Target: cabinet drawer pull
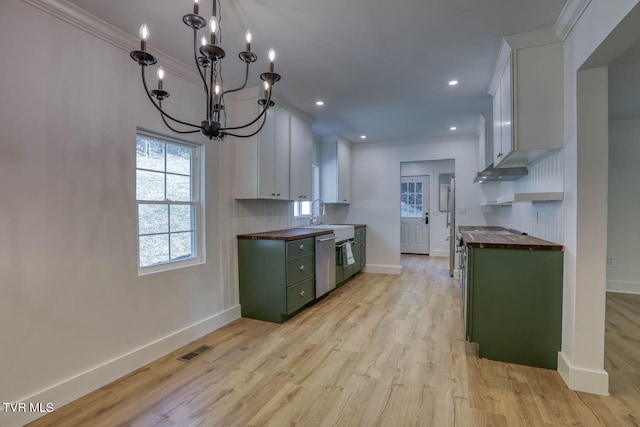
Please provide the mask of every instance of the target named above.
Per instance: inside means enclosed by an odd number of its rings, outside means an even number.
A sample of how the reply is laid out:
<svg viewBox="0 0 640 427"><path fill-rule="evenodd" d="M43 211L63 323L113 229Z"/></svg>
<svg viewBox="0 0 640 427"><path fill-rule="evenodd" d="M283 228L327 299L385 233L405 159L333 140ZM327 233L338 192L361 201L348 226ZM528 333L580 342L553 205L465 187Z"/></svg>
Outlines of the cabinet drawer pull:
<svg viewBox="0 0 640 427"><path fill-rule="evenodd" d="M304 271L305 270L305 266L303 265L302 264L299 268L300 271Z"/></svg>
<svg viewBox="0 0 640 427"><path fill-rule="evenodd" d="M300 295L301 297L305 295L305 291L304 290L300 292Z"/></svg>
<svg viewBox="0 0 640 427"><path fill-rule="evenodd" d="M299 250L303 250L305 249L305 245L303 244L302 243L299 247Z"/></svg>

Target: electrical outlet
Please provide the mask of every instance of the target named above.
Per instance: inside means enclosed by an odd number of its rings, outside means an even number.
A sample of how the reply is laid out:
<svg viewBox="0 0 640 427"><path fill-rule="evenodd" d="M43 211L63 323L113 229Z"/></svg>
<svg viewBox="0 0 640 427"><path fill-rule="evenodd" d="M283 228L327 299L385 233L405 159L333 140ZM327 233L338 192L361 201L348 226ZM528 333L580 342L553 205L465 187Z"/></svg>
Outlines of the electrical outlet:
<svg viewBox="0 0 640 427"><path fill-rule="evenodd" d="M607 259L607 263L608 265L612 265L614 264L614 260L613 256L608 256Z"/></svg>

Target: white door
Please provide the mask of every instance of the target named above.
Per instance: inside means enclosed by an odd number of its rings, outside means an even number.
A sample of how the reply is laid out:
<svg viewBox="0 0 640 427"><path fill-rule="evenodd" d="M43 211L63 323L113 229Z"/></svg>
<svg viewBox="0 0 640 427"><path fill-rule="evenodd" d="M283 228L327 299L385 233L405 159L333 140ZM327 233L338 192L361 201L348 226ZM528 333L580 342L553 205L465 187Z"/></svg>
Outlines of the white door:
<svg viewBox="0 0 640 427"><path fill-rule="evenodd" d="M413 177L401 177L401 253L425 254L429 255L429 176L417 176Z"/></svg>

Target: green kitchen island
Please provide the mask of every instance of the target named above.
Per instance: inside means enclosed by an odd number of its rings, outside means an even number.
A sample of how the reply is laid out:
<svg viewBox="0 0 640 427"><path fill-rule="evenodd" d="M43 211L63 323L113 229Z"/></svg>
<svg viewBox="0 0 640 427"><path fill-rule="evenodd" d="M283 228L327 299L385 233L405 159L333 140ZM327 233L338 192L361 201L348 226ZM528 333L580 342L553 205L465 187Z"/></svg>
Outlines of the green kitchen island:
<svg viewBox="0 0 640 427"><path fill-rule="evenodd" d="M563 246L525 235L462 234L466 255L466 270L463 274L463 295L466 294L467 302L464 307L468 340L478 344L478 357L557 370L557 360L561 345L563 277Z"/></svg>

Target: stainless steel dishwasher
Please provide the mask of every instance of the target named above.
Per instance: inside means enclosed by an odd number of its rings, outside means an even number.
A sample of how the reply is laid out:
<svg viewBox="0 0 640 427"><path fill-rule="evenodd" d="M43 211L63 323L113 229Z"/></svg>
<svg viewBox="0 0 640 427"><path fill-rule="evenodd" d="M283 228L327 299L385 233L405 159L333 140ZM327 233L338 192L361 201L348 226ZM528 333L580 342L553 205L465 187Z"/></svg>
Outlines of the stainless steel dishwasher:
<svg viewBox="0 0 640 427"><path fill-rule="evenodd" d="M316 284L315 288L316 292L316 298L319 298L330 291L334 289L336 285L335 280L335 238L336 240L335 234L326 234L315 237L316 247L316 261L315 265L316 271Z"/></svg>

